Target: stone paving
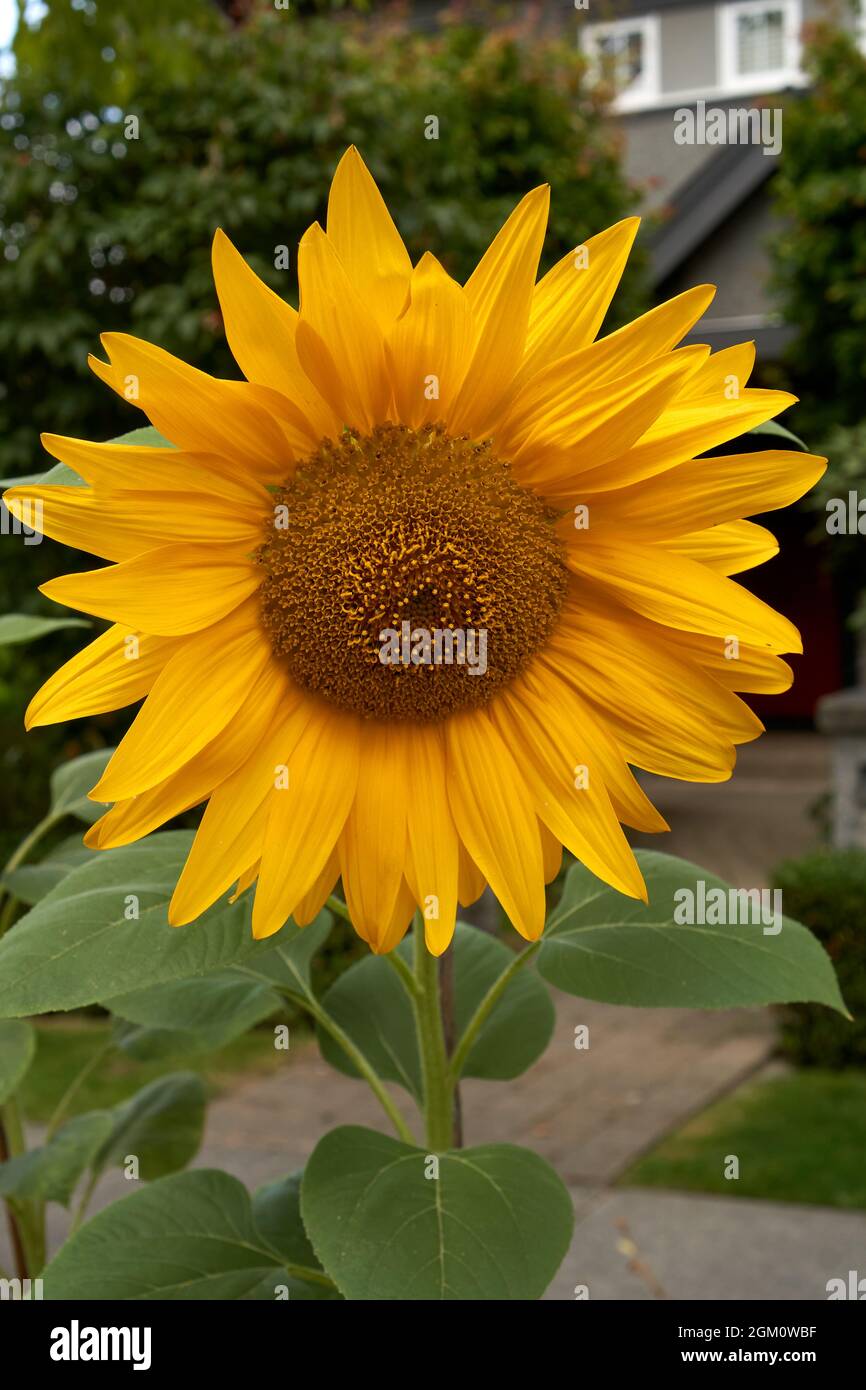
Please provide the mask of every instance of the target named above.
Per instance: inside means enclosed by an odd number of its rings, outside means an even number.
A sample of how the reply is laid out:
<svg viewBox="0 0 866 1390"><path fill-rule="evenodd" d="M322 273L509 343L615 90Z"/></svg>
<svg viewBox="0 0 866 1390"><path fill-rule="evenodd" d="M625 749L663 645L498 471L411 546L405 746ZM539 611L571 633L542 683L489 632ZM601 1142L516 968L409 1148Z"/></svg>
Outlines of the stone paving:
<svg viewBox="0 0 866 1390"><path fill-rule="evenodd" d="M465 1082L463 1089L467 1144L505 1139L530 1146L550 1161L573 1191L579 1221L575 1241L548 1298L573 1298L575 1285L588 1284L591 1298L821 1298L827 1278L860 1264L866 1273L866 1216L742 1200L608 1187L636 1157L695 1112L764 1066L773 1048L773 1020L767 1009L714 1012L618 1008L558 994L555 1037L545 1056L524 1076L510 1083ZM808 734L775 734L743 749L735 779L721 786L698 787L646 777L645 784L674 829L670 836L652 838L657 847L695 861L742 887L766 887L773 864L818 842L811 809L826 788L826 751L821 741ZM310 1043L287 1055L286 1074L246 1080L210 1107L206 1138L196 1165L227 1168L251 1187L303 1163L322 1134L340 1123L388 1126L365 1085L331 1072ZM127 1184L112 1174L97 1193L97 1205L122 1194ZM574 1050L574 1028L589 1025L589 1049ZM55 1208L52 1229L57 1239L66 1218ZM395 1087L394 1095L409 1113L406 1098Z"/></svg>

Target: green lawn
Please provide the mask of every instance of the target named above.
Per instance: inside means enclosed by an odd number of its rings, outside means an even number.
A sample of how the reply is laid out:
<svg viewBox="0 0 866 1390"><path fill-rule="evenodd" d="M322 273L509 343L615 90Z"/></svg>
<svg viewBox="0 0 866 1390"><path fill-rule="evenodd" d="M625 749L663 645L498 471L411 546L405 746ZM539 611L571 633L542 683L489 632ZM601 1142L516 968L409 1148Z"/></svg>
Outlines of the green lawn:
<svg viewBox="0 0 866 1390"><path fill-rule="evenodd" d="M859 1071L831 1072L809 1069L747 1085L703 1112L633 1165L620 1180L623 1185L640 1185L851 1208L866 1209L866 1075ZM739 1180L724 1178L726 1156L735 1154L739 1160Z"/></svg>
<svg viewBox="0 0 866 1390"><path fill-rule="evenodd" d="M206 1078L212 1095L220 1092L244 1074L273 1072L284 1064L286 1054L275 1052L272 1030L264 1028L247 1033L217 1052L198 1056L145 1063L134 1061L113 1048L89 1073L76 1094L68 1114L114 1105L128 1097L148 1082L175 1070L194 1070ZM20 1096L24 1116L34 1123L47 1122L74 1078L104 1046L110 1035L110 1024L103 1021L78 1017L37 1025L37 1050L34 1062L21 1087ZM297 1031L293 1025L293 1042Z"/></svg>

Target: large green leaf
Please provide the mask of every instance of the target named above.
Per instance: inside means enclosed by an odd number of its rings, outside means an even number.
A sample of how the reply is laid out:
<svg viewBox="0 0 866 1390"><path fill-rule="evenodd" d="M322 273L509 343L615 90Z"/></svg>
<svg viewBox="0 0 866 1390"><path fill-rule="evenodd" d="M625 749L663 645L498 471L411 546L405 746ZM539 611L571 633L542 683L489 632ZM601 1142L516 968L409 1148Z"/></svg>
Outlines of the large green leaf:
<svg viewBox="0 0 866 1390"><path fill-rule="evenodd" d="M19 1020L0 1021L0 1104L6 1101L17 1089L27 1072L35 1055L36 1041L35 1031L29 1023Z"/></svg>
<svg viewBox="0 0 866 1390"><path fill-rule="evenodd" d="M302 1186L301 1209L305 1228L323 1265L347 1298L357 1300L536 1300L543 1294L567 1251L573 1227L572 1200L557 1174L536 1153L510 1145L498 1144L444 1153L435 1160L421 1149L367 1129L353 1126L336 1129L320 1141L306 1167Z"/></svg>
<svg viewBox="0 0 866 1390"><path fill-rule="evenodd" d="M265 953L274 948L280 938L256 943L251 933L247 903L221 901L191 924L177 929L168 926L166 909L192 840L192 832L174 831L151 835L137 844L104 852L71 872L0 940L0 1018L76 1008L131 991L218 971L258 952Z"/></svg>
<svg viewBox="0 0 866 1390"><path fill-rule="evenodd" d="M129 1034L121 1045L141 1058L143 1043L140 1030L162 1034L162 1042L157 1041L158 1055L185 1054L214 1050L225 1045L279 1009L282 1001L275 990L224 971L202 978L180 980L104 1000L103 1005L119 1017L139 1026L138 1041L132 1045ZM168 1042L166 1034L172 1034L172 1043Z"/></svg>
<svg viewBox="0 0 866 1390"><path fill-rule="evenodd" d="M56 631L71 628L86 628L91 625L85 620L70 618L50 618L25 614L5 614L0 617L0 646L23 644L33 641Z"/></svg>
<svg viewBox="0 0 866 1390"><path fill-rule="evenodd" d="M145 1181L161 1178L186 1166L194 1157L201 1143L206 1105L206 1091L201 1077L191 1072L178 1072L155 1080L112 1111L112 1127L94 1160L94 1171L98 1173L110 1166L123 1166L131 1155L138 1160L138 1177Z"/></svg>
<svg viewBox="0 0 866 1390"><path fill-rule="evenodd" d="M68 814L88 823L94 823L107 809L106 805L88 799L88 793L98 782L115 749L109 748L86 753L57 767L51 777L51 814L57 818Z"/></svg>
<svg viewBox="0 0 866 1390"><path fill-rule="evenodd" d="M92 1111L71 1119L45 1144L0 1165L0 1194L21 1199L35 1199L68 1204L81 1176L88 1169L111 1132L113 1117L110 1111Z"/></svg>
<svg viewBox="0 0 866 1390"><path fill-rule="evenodd" d="M80 834L70 837L54 848L46 858L34 864L25 864L4 876L2 882L15 898L30 906L41 900L52 888L56 887L71 870L94 858L98 852L90 850L83 844Z"/></svg>
<svg viewBox="0 0 866 1390"><path fill-rule="evenodd" d="M249 1194L238 1180L217 1170L196 1170L164 1178L132 1193L96 1215L64 1245L43 1272L45 1298L56 1300L272 1300L289 1295L292 1300L321 1296L322 1287L290 1275L282 1258L256 1226Z"/></svg>
<svg viewBox="0 0 866 1390"><path fill-rule="evenodd" d="M386 959L370 955L348 968L329 989L322 1003L383 1077L398 1082L418 1098L421 1093L421 1073L412 1008L403 985ZM524 970L513 978L481 1029L467 1059L463 1074L488 1079L510 1079L521 1074L537 1060L549 1043L555 1021L554 1010L547 989L532 971ZM458 1037L492 984L515 957L505 945L478 929L459 922L454 937L455 1021ZM359 1074L343 1051L324 1030L319 1030L320 1047L328 1062L350 1076ZM398 949L408 959L413 945L407 940Z"/></svg>
<svg viewBox="0 0 866 1390"><path fill-rule="evenodd" d="M649 905L624 896L603 884L579 863L569 870L561 899L546 928L538 961L539 972L553 985L581 997L627 1005L716 1008L800 1001L820 1002L844 1013L845 1009L829 957L805 926L783 917L777 934L765 934L763 922L731 921L732 916L743 917L743 908L726 883L691 863L653 851L639 851L637 856L647 884ZM711 890L719 890L733 906L726 908L728 925L679 922L676 915L684 916L691 893L696 916L708 915L699 908Z"/></svg>

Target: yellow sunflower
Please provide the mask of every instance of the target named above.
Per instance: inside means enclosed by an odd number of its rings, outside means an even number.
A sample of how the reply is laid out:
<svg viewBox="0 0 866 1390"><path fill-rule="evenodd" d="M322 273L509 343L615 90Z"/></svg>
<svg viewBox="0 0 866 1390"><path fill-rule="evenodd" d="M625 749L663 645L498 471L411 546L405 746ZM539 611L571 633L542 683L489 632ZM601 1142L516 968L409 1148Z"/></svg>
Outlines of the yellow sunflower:
<svg viewBox="0 0 866 1390"><path fill-rule="evenodd" d="M187 924L233 886L255 886L252 928L258 938L315 916L340 877L355 928L377 953L391 951L420 907L430 951L441 954L452 936L457 906L475 901L488 883L520 934L535 940L545 925L544 884L557 873L563 844L599 878L635 898L646 892L621 824L646 832L667 829L630 769L708 783L730 776L737 744L757 737L763 726L734 692L782 692L792 677L778 653L801 650L795 627L729 578L776 553L773 536L742 517L790 504L819 478L825 461L788 450L696 458L776 414L795 398L747 386L755 347L676 347L711 303L713 287L695 287L596 342L638 226L631 218L593 237L535 283L549 204L546 186L524 197L463 287L428 253L414 266L362 158L350 148L331 184L326 230L313 224L298 247L299 313L263 285L220 231L213 245L214 274L228 341L246 381L215 380L143 340L108 333L94 372L144 411L171 449L43 437L47 450L82 476L85 487L19 486L5 494L10 511L27 519L39 503L44 533L112 563L45 583L48 598L114 624L45 683L27 710L28 727L143 703L91 796L112 806L85 837L97 849L129 844L192 806L206 806L169 910L172 924Z"/></svg>

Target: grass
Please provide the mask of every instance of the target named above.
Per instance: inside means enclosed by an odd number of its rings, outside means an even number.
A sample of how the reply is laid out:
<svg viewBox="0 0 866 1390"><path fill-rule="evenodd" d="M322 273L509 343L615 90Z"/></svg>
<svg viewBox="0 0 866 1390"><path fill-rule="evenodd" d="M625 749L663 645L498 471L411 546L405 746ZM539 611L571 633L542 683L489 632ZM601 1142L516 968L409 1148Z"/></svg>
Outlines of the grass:
<svg viewBox="0 0 866 1390"><path fill-rule="evenodd" d="M638 1185L866 1210L866 1074L854 1071L834 1072L808 1069L748 1084L700 1114L632 1166L619 1181L624 1185ZM725 1163L729 1154L739 1158L739 1180L724 1178Z"/></svg>
<svg viewBox="0 0 866 1390"><path fill-rule="evenodd" d="M69 1110L68 1115L117 1104L157 1077L179 1070L192 1070L205 1077L211 1096L218 1095L243 1076L273 1072L283 1066L286 1054L275 1051L271 1029L254 1029L216 1052L186 1058L180 1057L145 1063L136 1061L112 1048L85 1078ZM103 1020L78 1017L37 1024L37 1049L35 1059L18 1093L25 1118L35 1123L46 1123L75 1077L106 1046L112 1026Z"/></svg>

